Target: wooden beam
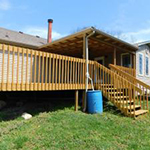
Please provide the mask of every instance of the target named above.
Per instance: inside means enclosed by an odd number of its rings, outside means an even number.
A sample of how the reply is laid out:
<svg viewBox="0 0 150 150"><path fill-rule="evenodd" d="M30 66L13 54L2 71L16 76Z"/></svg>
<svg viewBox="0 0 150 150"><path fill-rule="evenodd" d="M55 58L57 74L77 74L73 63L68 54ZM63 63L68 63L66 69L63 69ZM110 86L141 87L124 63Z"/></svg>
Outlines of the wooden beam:
<svg viewBox="0 0 150 150"><path fill-rule="evenodd" d="M104 41L95 37L91 37L89 38L100 42L110 46L113 47L114 47L123 51L128 52L134 54L136 53L131 51L130 51L124 48L114 45L109 42Z"/></svg>
<svg viewBox="0 0 150 150"><path fill-rule="evenodd" d="M113 55L114 53L113 57L114 55L113 60L113 64L116 65L116 48L114 48L114 52Z"/></svg>
<svg viewBox="0 0 150 150"><path fill-rule="evenodd" d="M75 93L75 111L78 111L78 96L79 98L78 90L76 90Z"/></svg>
<svg viewBox="0 0 150 150"><path fill-rule="evenodd" d="M86 54L86 50L85 41L86 35L84 33L83 40L83 59L85 59Z"/></svg>
<svg viewBox="0 0 150 150"><path fill-rule="evenodd" d="M132 66L134 70L134 74L133 72L134 77L136 77L136 55L134 54L132 54Z"/></svg>
<svg viewBox="0 0 150 150"><path fill-rule="evenodd" d="M135 54L132 54L132 65L133 69L136 69L136 58Z"/></svg>

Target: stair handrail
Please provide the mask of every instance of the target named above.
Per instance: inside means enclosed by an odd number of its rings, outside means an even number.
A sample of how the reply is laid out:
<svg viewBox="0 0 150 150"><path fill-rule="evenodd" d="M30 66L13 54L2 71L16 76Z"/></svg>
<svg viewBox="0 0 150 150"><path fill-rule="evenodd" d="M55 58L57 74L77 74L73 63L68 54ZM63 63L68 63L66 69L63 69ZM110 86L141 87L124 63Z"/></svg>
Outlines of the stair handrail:
<svg viewBox="0 0 150 150"><path fill-rule="evenodd" d="M118 69L123 71L135 77L136 75L136 70L133 68L126 67L117 65L115 65Z"/></svg>
<svg viewBox="0 0 150 150"><path fill-rule="evenodd" d="M116 70L114 71L117 72L122 76L128 79L134 83L134 84L138 84L150 90L150 86L139 80L135 77L127 73L126 72L119 69L118 68L116 65L110 64L109 65L110 69Z"/></svg>
<svg viewBox="0 0 150 150"><path fill-rule="evenodd" d="M119 77L121 78L127 82L128 82L133 86L134 86L136 90L140 93L142 93L142 90L134 84L122 76ZM117 73L112 71L113 70L109 70L110 69L100 64L96 61L95 62L96 64L104 68L105 68L105 69L110 71L114 73L114 75L119 75ZM127 72L126 74L128 74ZM112 64L111 63L111 65L112 65ZM130 76L131 76L131 75L130 74Z"/></svg>

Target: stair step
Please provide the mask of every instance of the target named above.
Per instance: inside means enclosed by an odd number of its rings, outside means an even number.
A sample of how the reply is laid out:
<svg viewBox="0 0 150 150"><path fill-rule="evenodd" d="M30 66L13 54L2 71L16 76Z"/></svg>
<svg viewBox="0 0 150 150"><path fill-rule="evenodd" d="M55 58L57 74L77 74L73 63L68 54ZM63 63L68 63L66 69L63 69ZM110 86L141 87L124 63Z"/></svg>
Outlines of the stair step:
<svg viewBox="0 0 150 150"><path fill-rule="evenodd" d="M113 90L111 91L116 90L117 90L117 88L103 88L106 90Z"/></svg>
<svg viewBox="0 0 150 150"><path fill-rule="evenodd" d="M126 99L130 97L128 96L116 96L111 98L115 99L119 99L117 100L122 99L124 99L122 98Z"/></svg>
<svg viewBox="0 0 150 150"><path fill-rule="evenodd" d="M140 115L148 113L148 110L137 110L136 109L135 114L136 117ZM131 112L131 116L132 114L134 118L134 112Z"/></svg>
<svg viewBox="0 0 150 150"><path fill-rule="evenodd" d="M112 84L102 84L99 86L115 86Z"/></svg>
<svg viewBox="0 0 150 150"><path fill-rule="evenodd" d="M121 104L127 104L128 103L129 104L135 102L132 100L133 101L128 100L126 101L115 101L116 103Z"/></svg>
<svg viewBox="0 0 150 150"><path fill-rule="evenodd" d="M119 94L123 94L123 92L113 92L109 93L110 95Z"/></svg>
<svg viewBox="0 0 150 150"><path fill-rule="evenodd" d="M124 106L125 109L128 109L131 110L129 109L133 110L134 109L134 105L131 105L131 107L129 106ZM139 105L135 105L135 109L140 109L142 107Z"/></svg>

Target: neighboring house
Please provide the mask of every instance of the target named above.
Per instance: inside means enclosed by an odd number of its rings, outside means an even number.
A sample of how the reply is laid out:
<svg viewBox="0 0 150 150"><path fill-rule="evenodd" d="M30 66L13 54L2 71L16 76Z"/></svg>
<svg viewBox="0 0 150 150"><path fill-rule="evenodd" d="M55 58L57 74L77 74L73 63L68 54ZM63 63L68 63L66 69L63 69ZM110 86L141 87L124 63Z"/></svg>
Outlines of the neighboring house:
<svg viewBox="0 0 150 150"><path fill-rule="evenodd" d="M139 48L137 52L136 53L136 75L137 79L138 79L147 84L150 85L150 41L147 41L143 42L136 44Z"/></svg>
<svg viewBox="0 0 150 150"><path fill-rule="evenodd" d="M3 28L0 27L0 41L1 45L3 43L16 46L21 46L25 48L37 49L38 47L43 45L47 43L47 39L42 38L37 35L38 36L34 36L32 35L26 34L20 31L18 32L10 30Z"/></svg>

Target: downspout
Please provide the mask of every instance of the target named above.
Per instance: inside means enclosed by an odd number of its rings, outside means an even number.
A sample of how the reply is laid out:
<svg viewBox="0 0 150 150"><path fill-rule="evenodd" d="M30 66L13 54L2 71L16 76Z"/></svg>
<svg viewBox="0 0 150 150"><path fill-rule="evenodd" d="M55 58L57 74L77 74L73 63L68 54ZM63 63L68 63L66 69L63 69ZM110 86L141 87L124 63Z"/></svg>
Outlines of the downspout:
<svg viewBox="0 0 150 150"><path fill-rule="evenodd" d="M93 31L93 32L85 37L85 43L86 57L86 78L85 89L85 93L84 106L83 110L85 113L86 109L86 107L87 101L86 103L87 99L86 96L87 98L86 94L88 90L88 82L90 77L89 74L89 67L88 63L89 57L89 52L88 41L89 37L90 37L95 34L95 31Z"/></svg>

